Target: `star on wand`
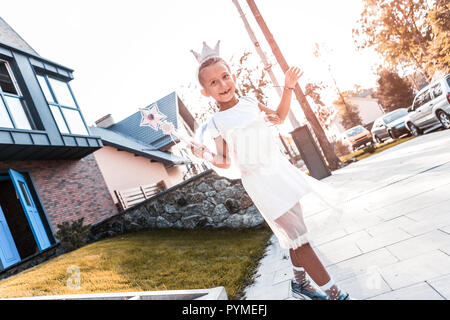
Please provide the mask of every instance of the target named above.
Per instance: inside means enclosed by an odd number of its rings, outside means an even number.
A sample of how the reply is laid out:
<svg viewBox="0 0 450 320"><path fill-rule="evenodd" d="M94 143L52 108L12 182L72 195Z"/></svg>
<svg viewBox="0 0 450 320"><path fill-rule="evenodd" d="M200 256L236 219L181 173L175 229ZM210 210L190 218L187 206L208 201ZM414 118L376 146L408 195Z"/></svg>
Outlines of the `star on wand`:
<svg viewBox="0 0 450 320"><path fill-rule="evenodd" d="M190 146L195 143L193 139L176 130L173 123L166 121L167 116L160 111L156 103L153 104L143 109L139 109L141 113L141 119L140 126L148 126L155 130L161 129L164 135L169 135L174 143L175 142L172 136L175 136L185 143Z"/></svg>

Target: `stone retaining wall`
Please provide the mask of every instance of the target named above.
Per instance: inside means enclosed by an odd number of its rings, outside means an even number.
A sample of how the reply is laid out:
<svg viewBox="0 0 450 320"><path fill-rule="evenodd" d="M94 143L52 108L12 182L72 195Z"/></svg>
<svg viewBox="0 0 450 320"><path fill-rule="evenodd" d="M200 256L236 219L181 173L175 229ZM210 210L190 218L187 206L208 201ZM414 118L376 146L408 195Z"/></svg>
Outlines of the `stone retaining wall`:
<svg viewBox="0 0 450 320"><path fill-rule="evenodd" d="M91 241L120 234L130 231L135 231L148 228L174 228L183 229L206 228L246 228L258 226L265 221L242 186L240 179L232 180L219 176L211 169L166 190L141 203L95 225L91 229Z"/></svg>

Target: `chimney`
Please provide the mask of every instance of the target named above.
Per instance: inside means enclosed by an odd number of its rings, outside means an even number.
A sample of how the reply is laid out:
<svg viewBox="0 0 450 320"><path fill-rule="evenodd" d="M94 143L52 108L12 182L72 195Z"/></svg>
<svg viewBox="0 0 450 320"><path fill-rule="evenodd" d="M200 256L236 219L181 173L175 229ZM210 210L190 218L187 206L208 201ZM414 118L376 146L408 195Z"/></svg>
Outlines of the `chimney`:
<svg viewBox="0 0 450 320"><path fill-rule="evenodd" d="M114 123L114 121L111 115L112 114L108 114L101 118L96 121L95 122L96 126L99 127L103 128L107 128L113 125Z"/></svg>

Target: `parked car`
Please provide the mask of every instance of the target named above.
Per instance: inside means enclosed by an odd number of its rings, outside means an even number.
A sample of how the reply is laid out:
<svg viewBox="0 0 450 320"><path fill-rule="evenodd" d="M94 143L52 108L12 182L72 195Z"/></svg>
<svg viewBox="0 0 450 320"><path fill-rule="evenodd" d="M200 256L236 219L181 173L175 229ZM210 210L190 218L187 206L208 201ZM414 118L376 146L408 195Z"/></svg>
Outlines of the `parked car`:
<svg viewBox="0 0 450 320"><path fill-rule="evenodd" d="M405 108L399 108L395 110L385 114L375 120L373 125L371 131L373 138L376 143L380 143L389 138L396 139L405 134L410 134L410 132L405 125L405 121L408 115L408 110Z"/></svg>
<svg viewBox="0 0 450 320"><path fill-rule="evenodd" d="M442 126L448 130L450 127L450 73L444 77L428 85L418 92L415 97L412 105L408 110L409 114L405 122L408 129L413 135L417 136L423 133L426 129L431 129L438 126Z"/></svg>
<svg viewBox="0 0 450 320"><path fill-rule="evenodd" d="M342 135L342 141L349 144L353 150L354 151L363 146L373 143L372 136L370 132L367 129L360 125L359 125L346 130Z"/></svg>

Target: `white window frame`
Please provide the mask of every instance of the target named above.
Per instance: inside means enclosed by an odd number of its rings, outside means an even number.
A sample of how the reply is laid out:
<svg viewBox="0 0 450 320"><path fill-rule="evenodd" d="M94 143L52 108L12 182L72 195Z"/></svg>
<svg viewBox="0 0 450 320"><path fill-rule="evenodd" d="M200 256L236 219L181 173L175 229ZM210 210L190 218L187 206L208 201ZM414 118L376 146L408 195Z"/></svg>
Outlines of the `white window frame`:
<svg viewBox="0 0 450 320"><path fill-rule="evenodd" d="M7 129L24 130L35 130L35 125L31 116L28 109L28 106L23 96L13 71L8 60L0 59L0 63L4 63L7 70L9 76L17 93L16 94L5 92L0 87L1 95L0 99L2 99L2 101L10 118L13 128L9 128ZM16 120L13 118L12 113L6 101L5 96L19 99L24 103L27 110L23 110L27 116L29 124L31 129L24 129L16 127Z"/></svg>

